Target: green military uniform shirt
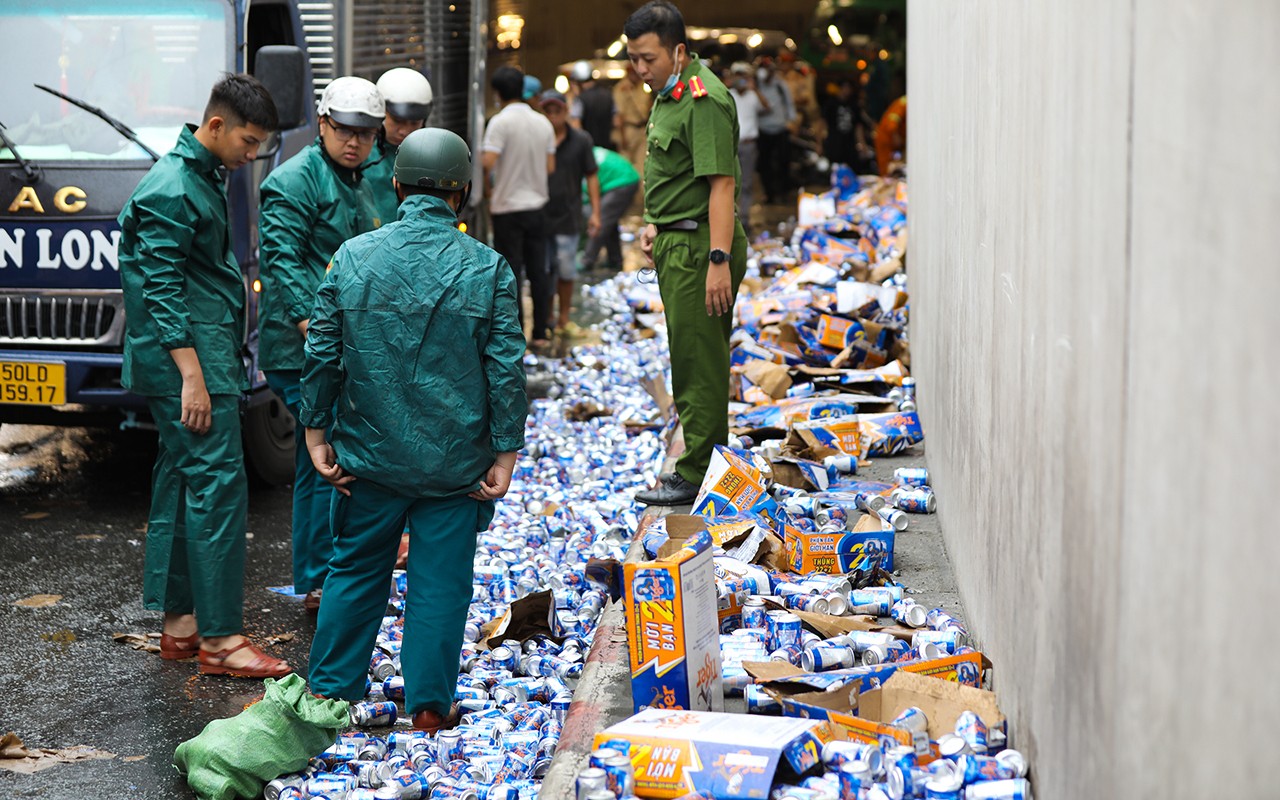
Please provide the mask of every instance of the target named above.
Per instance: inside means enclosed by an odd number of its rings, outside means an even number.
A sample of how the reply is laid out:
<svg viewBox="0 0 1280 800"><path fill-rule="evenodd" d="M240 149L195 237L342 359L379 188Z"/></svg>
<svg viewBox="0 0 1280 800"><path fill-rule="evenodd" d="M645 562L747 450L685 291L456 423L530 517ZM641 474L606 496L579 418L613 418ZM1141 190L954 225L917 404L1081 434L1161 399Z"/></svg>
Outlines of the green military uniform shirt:
<svg viewBox="0 0 1280 800"><path fill-rule="evenodd" d="M727 88L697 56L693 55L679 79L684 91L660 94L654 103L647 131L648 150L645 162L645 222L663 225L686 219L707 222L710 192L709 176L730 175L735 178L735 204L740 185L740 170L737 154L738 128L736 106ZM696 98L688 82L696 76L701 80L708 94Z"/></svg>
<svg viewBox="0 0 1280 800"><path fill-rule="evenodd" d="M525 342L518 318L516 282L512 269L502 256L456 228L456 217L443 198L413 194L401 206L401 220L342 245L318 291L315 313L308 330L299 421L308 428L333 428L332 443L343 470L409 497L450 497L474 491L498 454L522 449L527 409L523 360Z"/></svg>
<svg viewBox="0 0 1280 800"><path fill-rule="evenodd" d="M364 179L372 189L375 207L382 224L388 224L398 219L399 200L393 182L395 161L398 149L380 140L375 145L363 167Z"/></svg>
<svg viewBox="0 0 1280 800"><path fill-rule="evenodd" d="M373 191L367 180L334 164L325 153L319 139L272 172L261 187L260 244L262 296L259 318L260 343L259 364L262 370L302 370L304 339L297 325L312 316L316 290L333 255L350 238L378 227L381 221L375 208Z"/></svg>
<svg viewBox="0 0 1280 800"><path fill-rule="evenodd" d="M126 310L126 332L122 371L123 387L143 396L180 396L183 382L169 350L195 348L209 394L237 394L249 388L242 353L245 326L245 284L231 245L222 162L194 137L195 126L187 125L173 150L162 157L145 175L120 214L119 268Z"/></svg>

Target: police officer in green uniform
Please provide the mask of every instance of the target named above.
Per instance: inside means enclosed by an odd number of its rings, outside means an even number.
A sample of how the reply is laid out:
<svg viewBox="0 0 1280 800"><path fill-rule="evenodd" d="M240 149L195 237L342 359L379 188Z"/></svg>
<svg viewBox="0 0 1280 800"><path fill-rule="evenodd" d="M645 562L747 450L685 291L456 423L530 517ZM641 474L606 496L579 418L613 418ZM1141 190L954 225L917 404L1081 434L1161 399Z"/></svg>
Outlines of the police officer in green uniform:
<svg viewBox="0 0 1280 800"><path fill-rule="evenodd" d="M648 149L645 164L645 227L640 238L642 250L655 266L667 323L674 400L683 430L685 449L672 474L664 475L657 487L637 494L637 501L655 505L679 505L693 502L716 445L728 442L729 354L733 304L745 271L747 240L742 224L736 217L736 198L740 176L737 155L738 127L734 101L714 71L689 52L681 12L671 3L654 0L633 13L624 25L629 61L656 96L647 130Z"/></svg>
<svg viewBox="0 0 1280 800"><path fill-rule="evenodd" d="M344 241L394 219L380 219L371 182L359 170L369 155L384 114L383 99L373 83L358 77L341 77L328 84L318 104L320 134L317 140L272 172L261 187L260 236L262 299L259 318L260 343L259 364L273 390L298 417L303 347L316 290L334 253ZM306 448L302 425L295 427L296 450L292 516L293 571L294 592L305 595L304 608L317 611L328 561L332 551L329 517L333 488L313 470Z"/></svg>
<svg viewBox="0 0 1280 800"><path fill-rule="evenodd" d="M174 149L161 158L142 179L120 215L119 267L127 319L122 372L123 386L146 398L159 435L146 540L144 607L165 612L160 657L175 660L199 654L199 672L256 678L279 677L291 671L287 663L264 655L242 634L247 490L242 451L239 400L248 385L242 353L246 309L243 278L232 250L222 168L233 170L250 162L277 122L276 108L264 87L248 75L229 75L214 86L201 125L184 128Z"/></svg>
<svg viewBox="0 0 1280 800"><path fill-rule="evenodd" d="M466 616L472 594L472 570L477 533L489 527L496 499L507 493L518 450L523 447L527 406L522 358L526 347L518 318L514 272L501 256L456 228L456 215L469 193L472 164L466 142L449 130L430 128L410 133L397 152L395 180L402 199L399 221L351 240L341 247L319 289L306 344L301 418L313 464L340 491L333 508L334 548L310 656L310 686L317 695L354 701L364 697L368 660L386 604L388 583L406 521L411 536L402 661L407 707L416 728L433 731L457 722L453 705Z"/></svg>
<svg viewBox="0 0 1280 800"><path fill-rule="evenodd" d="M376 85L385 102L386 114L375 146L366 165L365 176L373 188L379 214L385 223L397 220L399 200L392 180L397 149L409 133L424 127L433 107L433 91L427 78L415 70L401 67L388 70L379 78Z"/></svg>

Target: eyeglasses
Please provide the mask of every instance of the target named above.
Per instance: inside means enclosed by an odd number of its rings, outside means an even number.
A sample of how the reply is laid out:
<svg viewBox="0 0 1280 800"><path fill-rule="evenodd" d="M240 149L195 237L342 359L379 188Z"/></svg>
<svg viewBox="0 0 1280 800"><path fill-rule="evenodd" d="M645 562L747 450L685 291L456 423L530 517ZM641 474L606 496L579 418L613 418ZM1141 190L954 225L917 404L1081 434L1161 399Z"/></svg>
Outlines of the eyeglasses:
<svg viewBox="0 0 1280 800"><path fill-rule="evenodd" d="M354 128L345 126L335 122L331 118L326 120L328 126L338 140L344 143L349 141L354 137L361 143L369 143L373 141L377 133L376 129L364 128Z"/></svg>

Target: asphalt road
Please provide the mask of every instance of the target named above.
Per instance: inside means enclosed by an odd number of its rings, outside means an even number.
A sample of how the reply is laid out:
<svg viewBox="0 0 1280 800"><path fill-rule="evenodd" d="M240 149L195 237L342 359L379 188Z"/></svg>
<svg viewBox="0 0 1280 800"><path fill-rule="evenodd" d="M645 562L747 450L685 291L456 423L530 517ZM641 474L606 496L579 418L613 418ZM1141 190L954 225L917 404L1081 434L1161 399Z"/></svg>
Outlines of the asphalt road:
<svg viewBox="0 0 1280 800"><path fill-rule="evenodd" d="M176 744L195 735L211 720L232 715L262 692L260 682L197 675L195 661L171 662L113 641L113 634L159 632L160 614L142 609L141 586L151 467L155 454L154 434L6 426L0 429L0 673L0 733L15 732L29 749L85 746L114 754L112 758L63 764L27 776L0 769L0 798L185 798L194 796L171 764ZM251 494L246 579L246 627L256 641L293 637L265 648L303 671L314 623L297 599L270 592L267 587L290 584L289 490L257 489ZM13 603L36 595L60 595L59 601L46 607L23 607Z"/></svg>

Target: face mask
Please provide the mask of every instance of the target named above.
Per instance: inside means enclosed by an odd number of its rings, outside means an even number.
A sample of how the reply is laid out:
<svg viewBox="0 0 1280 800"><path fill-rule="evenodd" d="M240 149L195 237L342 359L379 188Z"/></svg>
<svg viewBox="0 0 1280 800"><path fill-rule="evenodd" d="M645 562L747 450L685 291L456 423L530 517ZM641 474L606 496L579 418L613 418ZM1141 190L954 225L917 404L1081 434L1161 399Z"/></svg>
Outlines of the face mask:
<svg viewBox="0 0 1280 800"><path fill-rule="evenodd" d="M764 69L760 69L757 73L757 80L762 83L768 82L769 75L768 71Z"/></svg>
<svg viewBox="0 0 1280 800"><path fill-rule="evenodd" d="M672 51L673 71L669 77L661 93L666 96L673 90L679 79L679 68L678 49Z"/></svg>
<svg viewBox="0 0 1280 800"><path fill-rule="evenodd" d="M736 82L735 86L739 92L746 91L748 84L747 80L744 78L739 78Z"/></svg>

